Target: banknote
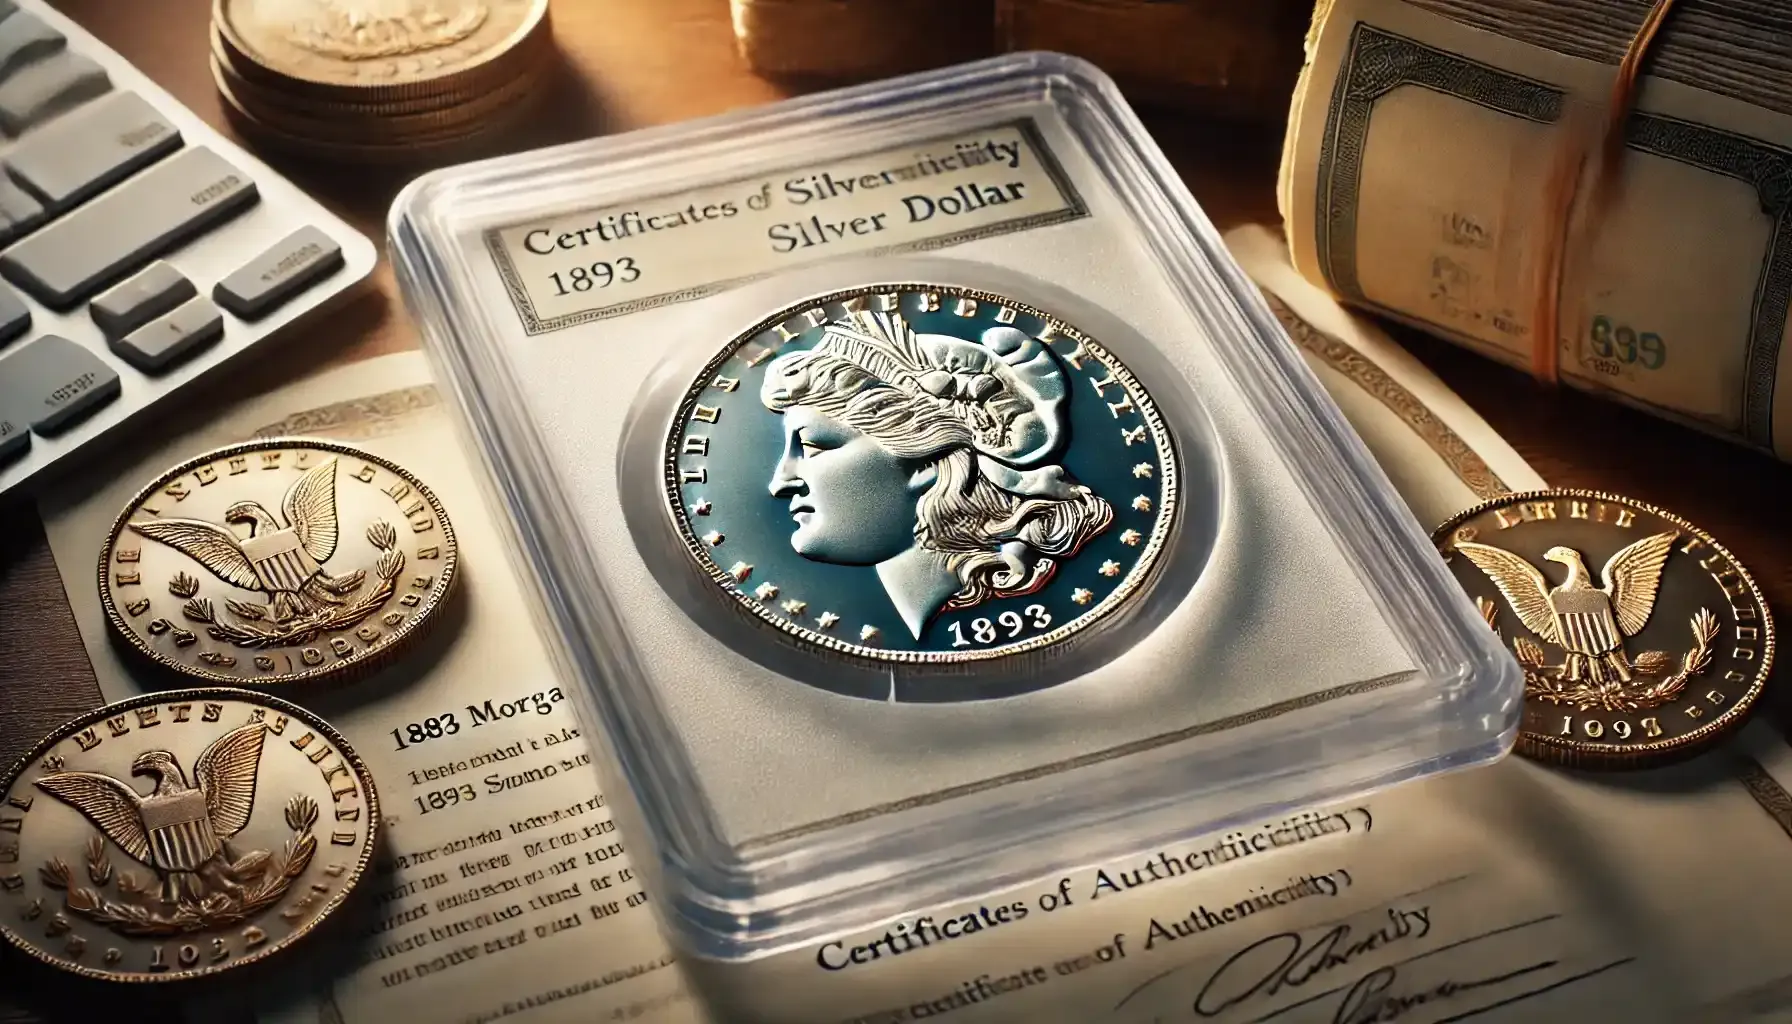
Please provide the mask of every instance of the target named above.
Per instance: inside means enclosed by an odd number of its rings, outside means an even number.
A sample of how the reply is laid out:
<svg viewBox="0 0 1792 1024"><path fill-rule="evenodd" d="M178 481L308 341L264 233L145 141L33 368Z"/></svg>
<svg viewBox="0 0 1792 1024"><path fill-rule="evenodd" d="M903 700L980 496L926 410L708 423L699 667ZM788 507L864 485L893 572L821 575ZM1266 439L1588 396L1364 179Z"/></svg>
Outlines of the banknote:
<svg viewBox="0 0 1792 1024"><path fill-rule="evenodd" d="M1551 248L1561 253L1554 349L1563 381L1784 458L1792 458L1792 347L1784 344L1792 298L1792 190L1792 109L1770 84L1782 77L1779 38L1763 5L1687 4L1667 24L1623 128L1618 158L1600 174L1601 137L1618 58L1650 5L1618 0L1338 0L1321 6L1308 40L1308 61L1290 111L1278 196L1296 269L1347 303L1394 317L1500 361L1528 369L1534 362L1540 291L1551 276ZM1585 166L1577 188L1551 189L1562 166ZM1573 197L1559 245L1559 192Z"/></svg>

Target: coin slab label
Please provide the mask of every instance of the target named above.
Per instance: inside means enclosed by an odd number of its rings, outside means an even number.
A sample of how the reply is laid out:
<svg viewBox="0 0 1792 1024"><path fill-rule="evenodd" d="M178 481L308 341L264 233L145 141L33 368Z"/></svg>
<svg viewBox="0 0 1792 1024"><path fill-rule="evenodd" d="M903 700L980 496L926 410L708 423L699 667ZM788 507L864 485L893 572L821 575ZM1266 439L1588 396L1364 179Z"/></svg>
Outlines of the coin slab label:
<svg viewBox="0 0 1792 1024"><path fill-rule="evenodd" d="M1437 530L1436 541L1458 579L1519 662L1525 677L1525 705L1518 747L1522 753L1579 767L1625 767L1691 754L1741 726L1763 689L1774 651L1773 624L1754 580L1732 555L1707 534L1677 516L1628 499L1592 492L1553 490L1506 496L1468 510Z"/></svg>
<svg viewBox="0 0 1792 1024"><path fill-rule="evenodd" d="M78 974L126 981L166 981L211 974L273 955L318 925L343 902L368 865L380 820L376 792L367 769L341 736L319 719L293 704L241 690L212 688L150 694L95 710L57 730L8 773L0 805L0 934L37 959Z"/></svg>
<svg viewBox="0 0 1792 1024"><path fill-rule="evenodd" d="M138 494L118 520L101 556L99 584L109 623L134 649L169 669L206 682L267 684L338 679L381 663L426 628L451 590L458 562L452 526L435 495L411 473L368 452L331 442L288 438L252 442L214 451L175 468Z"/></svg>
<svg viewBox="0 0 1792 1024"><path fill-rule="evenodd" d="M1176 452L1156 406L1138 379L1096 340L1040 310L996 294L934 285L886 285L836 293L778 312L725 348L688 389L665 446L665 490L686 546L710 579L760 619L811 645L881 662L955 662L988 659L1051 647L1080 632L1139 593L1165 545L1179 502Z"/></svg>

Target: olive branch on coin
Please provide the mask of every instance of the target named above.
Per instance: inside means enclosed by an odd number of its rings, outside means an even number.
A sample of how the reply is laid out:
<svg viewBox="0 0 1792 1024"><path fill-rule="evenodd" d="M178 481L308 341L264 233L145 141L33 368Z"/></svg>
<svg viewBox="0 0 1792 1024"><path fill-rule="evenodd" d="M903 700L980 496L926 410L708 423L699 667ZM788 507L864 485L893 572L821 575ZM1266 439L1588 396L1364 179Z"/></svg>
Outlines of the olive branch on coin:
<svg viewBox="0 0 1792 1024"><path fill-rule="evenodd" d="M188 620L206 625L209 636L242 648L255 649L306 644L321 634L353 627L379 609L395 592L396 580L405 567L405 555L397 550L397 532L388 522L378 521L367 528L366 539L381 552L374 568L381 582L378 587L355 602L283 623L262 625L269 618L266 607L237 600L226 600L226 609L236 621L220 620L210 599L197 597L200 581L185 573L178 573L169 583L170 593L186 600L181 612Z"/></svg>
<svg viewBox="0 0 1792 1024"><path fill-rule="evenodd" d="M1691 679L1709 670L1712 660L1711 644L1720 630L1719 618L1707 608L1702 607L1688 620L1695 645L1681 657L1678 670L1666 675L1674 663L1671 655L1662 651L1646 651L1638 655L1632 664L1639 681L1607 690L1587 683L1568 684L1560 678L1561 665L1550 665L1543 647L1526 636L1513 638L1512 648L1525 676L1525 695L1550 703L1571 705L1577 710L1637 711L1656 707L1676 698ZM1486 622L1499 635L1497 605L1485 597L1476 597L1476 604Z"/></svg>
<svg viewBox="0 0 1792 1024"><path fill-rule="evenodd" d="M317 803L307 795L292 796L285 809L285 821L293 831L276 862L266 850L253 851L237 859L227 849L216 876L208 879L217 889L198 900L183 897L172 904L160 896L154 880L142 881L129 872L114 872L105 840L95 834L86 846L86 876L92 887L76 886L73 870L61 858L53 857L39 869L44 885L65 892L64 905L71 912L127 936L169 936L229 926L256 915L278 901L307 868L317 847L312 833L319 816ZM107 900L103 892L110 882L120 899Z"/></svg>

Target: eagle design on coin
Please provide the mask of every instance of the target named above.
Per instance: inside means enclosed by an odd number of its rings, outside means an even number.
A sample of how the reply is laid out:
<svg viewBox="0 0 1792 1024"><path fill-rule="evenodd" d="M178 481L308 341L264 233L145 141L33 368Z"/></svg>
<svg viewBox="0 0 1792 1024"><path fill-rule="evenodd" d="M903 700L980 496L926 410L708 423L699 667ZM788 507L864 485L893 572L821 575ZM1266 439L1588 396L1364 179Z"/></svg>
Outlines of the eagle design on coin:
<svg viewBox="0 0 1792 1024"><path fill-rule="evenodd" d="M1456 548L1491 578L1525 626L1550 643L1563 648L1566 656L1558 674L1559 679L1614 689L1632 679L1633 670L1624 650L1624 637L1639 634L1650 618L1665 563L1679 534L1669 531L1645 537L1616 552L1602 567L1602 586L1595 585L1579 551L1557 544L1544 553L1544 559L1566 566L1569 574L1563 583L1551 589L1543 574L1522 557L1498 547L1470 542L1458 542Z"/></svg>
<svg viewBox="0 0 1792 1024"><path fill-rule="evenodd" d="M359 570L336 578L321 568L335 553L339 533L335 481L337 459L331 458L303 475L287 492L282 503L284 526L258 501L240 501L225 511L225 522L247 524L251 535L241 542L228 527L193 519L172 518L128 524L136 533L171 546L199 562L221 580L244 589L264 591L270 596L269 618L276 623L318 614L328 605L341 605L362 584L366 572Z"/></svg>
<svg viewBox="0 0 1792 1024"><path fill-rule="evenodd" d="M198 873L214 861L223 849L222 843L246 827L252 811L266 726L252 723L226 734L207 747L197 759L191 785L174 754L161 748L142 752L131 763L131 775L155 778L155 790L144 797L126 783L103 773L67 771L46 775L36 780L37 787L74 807L94 823L102 833L129 856L155 869L162 880L162 900L167 903L202 899L207 891Z"/></svg>

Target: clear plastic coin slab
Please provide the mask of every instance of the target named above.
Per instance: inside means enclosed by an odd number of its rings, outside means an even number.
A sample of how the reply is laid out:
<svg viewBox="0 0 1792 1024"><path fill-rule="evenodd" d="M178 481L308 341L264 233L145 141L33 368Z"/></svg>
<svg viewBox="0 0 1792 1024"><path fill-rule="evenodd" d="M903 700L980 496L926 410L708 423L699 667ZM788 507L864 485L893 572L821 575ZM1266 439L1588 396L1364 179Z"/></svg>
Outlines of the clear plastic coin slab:
<svg viewBox="0 0 1792 1024"><path fill-rule="evenodd" d="M438 370L453 393L536 595L541 627L605 748L611 793L666 924L690 955L750 959L1234 825L1502 756L1514 739L1521 699L1517 670L1315 379L1113 84L1089 64L1029 53L428 174L403 193L390 220L397 274Z"/></svg>

